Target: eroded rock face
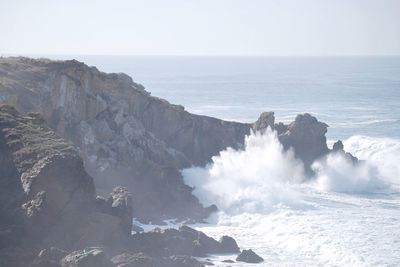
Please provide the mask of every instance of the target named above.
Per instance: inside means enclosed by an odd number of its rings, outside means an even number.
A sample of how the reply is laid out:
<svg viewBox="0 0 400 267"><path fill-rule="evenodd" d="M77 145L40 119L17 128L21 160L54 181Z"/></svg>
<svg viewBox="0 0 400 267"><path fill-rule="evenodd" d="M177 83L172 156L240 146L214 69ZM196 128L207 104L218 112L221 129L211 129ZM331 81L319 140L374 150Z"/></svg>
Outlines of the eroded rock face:
<svg viewBox="0 0 400 267"><path fill-rule="evenodd" d="M227 122L212 118L190 114L180 106L172 105L164 100L150 96L141 85L134 83L129 76L122 74L106 74L75 60L67 61L36 60L24 58L1 58L0 63L0 102L13 105L21 112L39 112L43 117L44 121L62 137L73 142L83 156L87 170L94 177L98 190L104 195L118 185L126 186L134 194L135 203L141 203L134 208L141 219L147 221L175 217L179 214L182 220L188 217L200 220L208 215L191 193L191 188L185 185L178 169L193 164L205 164L211 157L228 146L236 147L242 143L245 134L249 133L250 125L231 122Z"/></svg>
<svg viewBox="0 0 400 267"><path fill-rule="evenodd" d="M269 127L277 132L280 141L286 149L293 148L296 157L304 162L305 168L310 174L313 161L329 153L325 136L327 126L309 114L300 114L291 124L275 123L274 112L264 112L254 124L230 122L186 112L183 107L171 104L164 100L152 96L125 74L106 74L75 60L65 61L37 60L25 58L0 58L0 102L14 105L20 112L29 113L32 119L45 121L57 134L73 143L78 149L84 160L86 169L95 180L97 190L104 196L117 185L127 187L132 194L135 216L146 222L158 222L166 218L191 219L199 221L208 216L213 209L204 209L192 194L192 189L184 184L179 169L193 165L204 165L222 150L228 147L241 148L245 137L251 130L263 132ZM37 112L43 115L42 119Z"/></svg>
<svg viewBox="0 0 400 267"><path fill-rule="evenodd" d="M296 116L295 121L289 124L286 131L279 135L279 139L280 141L286 149L293 148L296 156L304 162L306 169L317 159L325 155L329 152L326 142L325 134L326 134L328 125L319 121L314 117L307 113Z"/></svg>
<svg viewBox="0 0 400 267"><path fill-rule="evenodd" d="M12 258L13 253L7 254L7 248L16 251L15 247L21 247L28 258L37 253L39 249L53 246L63 249L79 248L93 245L116 246L123 241L123 236L129 237L130 231L127 227L127 221L131 222L132 216L129 192L125 189L119 188L112 192L110 203L111 214L100 212L96 206L95 191L93 180L86 172L76 149L57 136L36 117L25 117L18 114L15 109L9 106L0 106L0 183L5 186L0 187L0 217L0 258L5 259L6 255L11 255L8 263L23 260L23 257ZM25 262L22 266L27 266Z"/></svg>
<svg viewBox="0 0 400 267"><path fill-rule="evenodd" d="M203 257L209 254L222 254L226 253L235 254L239 252L238 246L233 238L225 236L218 241L208 236L201 232L187 226L183 226L178 229L171 229L161 230L145 233L141 233L133 235L128 248L132 251L143 252L153 257L167 257L175 255L181 255L197 257Z"/></svg>

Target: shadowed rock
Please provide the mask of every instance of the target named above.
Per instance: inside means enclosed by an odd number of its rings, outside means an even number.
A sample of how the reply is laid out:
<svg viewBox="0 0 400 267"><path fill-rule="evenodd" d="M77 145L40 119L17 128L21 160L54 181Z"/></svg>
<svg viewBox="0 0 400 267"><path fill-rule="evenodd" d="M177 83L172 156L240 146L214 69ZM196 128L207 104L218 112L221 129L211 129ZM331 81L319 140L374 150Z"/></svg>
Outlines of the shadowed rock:
<svg viewBox="0 0 400 267"><path fill-rule="evenodd" d="M259 263L264 261L264 259L256 254L255 252L250 249L248 250L244 250L237 256L236 261L239 261L249 263Z"/></svg>

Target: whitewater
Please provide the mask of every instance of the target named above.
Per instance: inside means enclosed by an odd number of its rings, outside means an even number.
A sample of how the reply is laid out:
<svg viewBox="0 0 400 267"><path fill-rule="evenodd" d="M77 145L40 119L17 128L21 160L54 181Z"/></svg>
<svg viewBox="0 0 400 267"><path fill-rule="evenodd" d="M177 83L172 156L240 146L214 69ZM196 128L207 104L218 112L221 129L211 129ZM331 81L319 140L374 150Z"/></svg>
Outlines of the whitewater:
<svg viewBox="0 0 400 267"><path fill-rule="evenodd" d="M301 163L295 159L292 152L284 152L276 136L272 131L264 135L255 134L246 138L246 148L240 151L229 149L214 157L212 163L205 168L192 168L183 171L186 182L195 187L194 193L205 204L216 203L221 211L210 219L210 225L198 225L198 229L214 237L225 235L232 235L243 248L252 248L265 259L264 266L399 266L400 231L397 229L400 222L400 195L397 183L391 178L398 177L400 169L398 165L400 152L399 142L392 140L376 140L356 135L344 141L345 149L361 158L368 154L367 163L358 167L346 162L340 155L333 155L325 163L319 162L312 166L318 175L313 180L304 176ZM219 266L225 266L220 261L228 256L214 257ZM234 266L252 266L239 263Z"/></svg>
<svg viewBox="0 0 400 267"><path fill-rule="evenodd" d="M208 166L182 170L185 182L195 188L194 193L205 205L216 204L220 211L208 219L208 223L193 226L209 235L218 238L224 234L234 237L242 249L252 249L264 258L264 262L255 266L400 266L400 57L278 58L248 57L145 57L77 56L76 58L108 72L124 72L130 75L154 95L183 106L190 112L236 121L254 122L262 111L275 111L276 121L288 123L298 114L307 112L329 125L327 136L329 147L340 138L344 144L344 149L365 162L357 167L350 164L338 155L313 163L316 177L306 177L301 163L296 159L291 151L284 151L271 130L264 135L254 134L247 137L245 149L237 151L229 148L214 157ZM226 259L235 259L235 255L209 255L215 266L253 266L243 263L221 263Z"/></svg>

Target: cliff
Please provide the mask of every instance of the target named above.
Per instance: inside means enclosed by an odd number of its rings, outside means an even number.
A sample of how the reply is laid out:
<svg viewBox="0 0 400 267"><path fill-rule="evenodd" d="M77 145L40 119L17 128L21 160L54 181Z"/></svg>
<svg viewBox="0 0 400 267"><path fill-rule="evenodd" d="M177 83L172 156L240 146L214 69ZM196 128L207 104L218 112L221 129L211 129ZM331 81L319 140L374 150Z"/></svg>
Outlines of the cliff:
<svg viewBox="0 0 400 267"><path fill-rule="evenodd" d="M286 149L293 148L296 156L304 162L306 169L311 173L310 166L314 160L328 154L325 135L328 126L308 114L298 115L294 122L288 125L276 123L273 112L264 112L254 124L230 122L209 117L191 114L182 107L152 96L125 74L107 74L74 60L64 61L40 60L25 58L0 58L0 102L15 106L17 110L25 114L32 112L40 113L46 124L60 136L71 142L78 150L84 161L85 168L94 179L98 191L104 195L118 185L126 186L132 194L134 201L133 208L136 215L143 221L157 221L167 218L191 219L200 220L208 215L216 207L203 208L192 194L192 189L184 184L179 169L193 165L203 165L210 161L212 157L227 147L240 148L244 141L244 137L252 131L264 131L268 126L277 131L279 135L279 139Z"/></svg>
<svg viewBox="0 0 400 267"><path fill-rule="evenodd" d="M98 207L93 180L86 172L76 149L55 135L53 131L45 126L42 119L35 113L28 116L21 116L13 107L2 105L0 109L0 216L0 266L18 266L17 262L24 262L24 257L31 258L39 252L40 248L55 246L66 250L96 245L109 246L117 246L131 231L131 225L125 224L126 218L130 216L128 210L114 215L113 210L122 208L124 204L113 205L109 204L108 210L101 211ZM121 195L115 192L111 196ZM16 265L2 265L13 263ZM132 214L129 219L131 223Z"/></svg>
<svg viewBox="0 0 400 267"><path fill-rule="evenodd" d="M199 219L205 217L206 213L196 199L192 196L190 188L183 184L179 169L194 164L203 164L222 149L228 146L237 147L243 137L249 130L249 125L223 121L207 117L189 114L182 107L170 104L164 100L150 96L141 85L134 83L131 78L123 74L106 74L77 61L60 61L38 60L23 58L0 59L0 102L15 106L21 113L39 112L43 117L47 125L53 129L58 135L72 142L79 150L84 160L86 169L95 179L99 192L107 192L117 185L127 186L132 193L137 204L134 208L137 215L144 220L155 220L159 217L188 217Z"/></svg>

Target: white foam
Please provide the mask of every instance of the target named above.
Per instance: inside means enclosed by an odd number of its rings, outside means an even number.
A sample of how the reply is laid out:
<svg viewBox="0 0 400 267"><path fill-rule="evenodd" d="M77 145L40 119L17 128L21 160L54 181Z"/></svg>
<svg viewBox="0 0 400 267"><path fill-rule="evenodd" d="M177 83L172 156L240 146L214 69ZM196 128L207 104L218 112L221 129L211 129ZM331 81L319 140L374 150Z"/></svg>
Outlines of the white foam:
<svg viewBox="0 0 400 267"><path fill-rule="evenodd" d="M305 182L301 163L295 159L292 152L284 152L277 139L276 134L268 131L266 135L253 134L247 137L244 150L236 151L229 148L213 158L213 163L205 168L184 169L183 173L186 183L196 187L194 193L205 204L216 203L221 211L211 220L216 224L195 226L199 229L214 237L228 234L234 237L242 248L252 248L266 260L260 266L400 266L400 232L398 228L400 221L400 193L385 190L399 179L400 170L398 166L400 144L399 140L354 136L344 141L345 149L351 152L361 159L368 160L363 164L355 166L338 154L329 156L313 165L318 177L311 182ZM249 266L241 263L236 266Z"/></svg>
<svg viewBox="0 0 400 267"><path fill-rule="evenodd" d="M247 136L245 142L245 149L237 151L230 148L221 152L219 156L213 157L213 163L205 168L194 168L183 170L183 175L187 184L193 186L195 189L193 193L206 205L215 204L221 209L227 212L234 214L242 212L259 212L270 211L275 205L282 205L297 206L299 202L294 191L289 188L288 184L301 182L304 178L303 166L301 162L296 160L292 151L283 152L283 148L277 139L276 133L268 130L266 134L262 135L258 133Z"/></svg>

